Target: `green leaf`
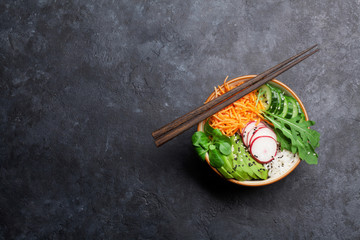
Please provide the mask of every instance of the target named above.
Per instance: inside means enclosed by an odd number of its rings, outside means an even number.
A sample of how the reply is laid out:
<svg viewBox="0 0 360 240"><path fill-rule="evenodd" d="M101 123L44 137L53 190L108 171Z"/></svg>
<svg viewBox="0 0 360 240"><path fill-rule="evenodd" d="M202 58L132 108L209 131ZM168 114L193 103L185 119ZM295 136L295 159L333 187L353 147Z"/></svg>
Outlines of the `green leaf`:
<svg viewBox="0 0 360 240"><path fill-rule="evenodd" d="M300 117L298 118L288 119L278 116L267 111L264 111L264 117L273 123L276 133L282 149L284 148L293 152L294 153L298 152L301 159L306 161L309 164L317 164L318 160L318 156L314 150L319 146L320 135L316 130L308 128L316 123L312 121L308 121L298 122Z"/></svg>
<svg viewBox="0 0 360 240"><path fill-rule="evenodd" d="M197 151L198 156L204 161L205 159L205 155L206 157L207 150L203 149L202 147L196 146L195 148L194 146L196 153Z"/></svg>
<svg viewBox="0 0 360 240"><path fill-rule="evenodd" d="M231 150L231 145L227 142L217 142L216 145L218 149L222 154L227 156L230 155L232 148Z"/></svg>
<svg viewBox="0 0 360 240"><path fill-rule="evenodd" d="M275 128L274 131L277 137L277 140L280 144L281 150L286 149L290 149L291 147L291 140L284 135L281 130Z"/></svg>
<svg viewBox="0 0 360 240"><path fill-rule="evenodd" d="M219 136L213 137L213 142L216 143L225 142L229 144L230 145L232 145L231 139L225 135L223 135Z"/></svg>
<svg viewBox="0 0 360 240"><path fill-rule="evenodd" d="M211 136L213 136L213 133L215 129L211 127L208 121L207 120L204 126L204 131L206 135L210 137Z"/></svg>
<svg viewBox="0 0 360 240"><path fill-rule="evenodd" d="M300 158L305 160L308 164L317 164L318 162L318 156L314 150L314 148L310 145L304 145L304 147L299 149L299 156Z"/></svg>
<svg viewBox="0 0 360 240"><path fill-rule="evenodd" d="M218 129L214 129L212 133L213 138L220 137L224 136L223 135L222 132Z"/></svg>
<svg viewBox="0 0 360 240"><path fill-rule="evenodd" d="M221 131L218 129L216 129L212 128L208 122L207 120L204 126L204 131L207 136L212 138L214 142L215 141L225 141L231 144L230 138L225 135L223 135Z"/></svg>
<svg viewBox="0 0 360 240"><path fill-rule="evenodd" d="M221 156L221 153L216 149L212 150L209 150L209 157L210 163L213 167L218 168L222 167L224 164L224 162Z"/></svg>
<svg viewBox="0 0 360 240"><path fill-rule="evenodd" d="M196 131L192 136L192 142L193 146L197 147L201 147L206 150L207 150L209 145L211 142L211 141L207 135L203 132L201 131Z"/></svg>
<svg viewBox="0 0 360 240"><path fill-rule="evenodd" d="M227 178L234 178L231 173L232 171L237 177L238 175L232 167L230 160L233 161L227 156L231 156L232 150L232 146L231 139L222 133L219 129L215 129L211 127L207 120L204 126L204 132L197 132L193 134L192 138L192 142L199 156L204 160L207 152L209 155L210 165L214 167L219 170L222 175Z"/></svg>

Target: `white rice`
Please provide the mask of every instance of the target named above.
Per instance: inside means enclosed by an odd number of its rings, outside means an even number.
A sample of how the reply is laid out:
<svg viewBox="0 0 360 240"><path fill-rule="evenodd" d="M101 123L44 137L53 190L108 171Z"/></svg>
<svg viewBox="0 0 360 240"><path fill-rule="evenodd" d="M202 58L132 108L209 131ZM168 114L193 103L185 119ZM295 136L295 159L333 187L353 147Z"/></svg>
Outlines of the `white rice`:
<svg viewBox="0 0 360 240"><path fill-rule="evenodd" d="M279 177L289 170L297 162L299 158L298 154L294 154L290 151L284 149L283 151L278 150L278 151L274 159L270 163L264 164L264 168L268 169L268 177L271 178Z"/></svg>

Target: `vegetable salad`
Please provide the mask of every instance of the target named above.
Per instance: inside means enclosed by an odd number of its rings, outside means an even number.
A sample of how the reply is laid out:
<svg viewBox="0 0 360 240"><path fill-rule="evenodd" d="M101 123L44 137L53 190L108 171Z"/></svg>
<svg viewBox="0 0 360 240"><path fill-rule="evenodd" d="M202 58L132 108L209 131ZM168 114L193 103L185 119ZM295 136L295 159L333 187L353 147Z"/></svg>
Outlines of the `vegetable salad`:
<svg viewBox="0 0 360 240"><path fill-rule="evenodd" d="M315 151L319 144L320 133L310 128L316 123L312 121L307 121L298 101L271 83L267 83L259 88L223 109L206 120L203 131L195 132L192 137L192 143L197 153L204 161L207 154L211 165L215 168L226 178L232 178L240 181L263 180L277 176L276 172L285 172L285 165L288 169L295 160L299 158L310 164L317 164L318 156ZM225 80L224 84L215 89L215 98L232 89ZM276 166L280 170L275 170Z"/></svg>

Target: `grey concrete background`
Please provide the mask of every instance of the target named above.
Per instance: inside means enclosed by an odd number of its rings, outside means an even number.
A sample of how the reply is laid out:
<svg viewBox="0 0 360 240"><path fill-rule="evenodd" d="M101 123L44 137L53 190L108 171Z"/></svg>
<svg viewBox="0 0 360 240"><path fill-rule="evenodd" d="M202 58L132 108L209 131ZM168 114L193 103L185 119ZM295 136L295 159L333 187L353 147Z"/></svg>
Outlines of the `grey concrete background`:
<svg viewBox="0 0 360 240"><path fill-rule="evenodd" d="M0 239L318 239L360 239L360 156L359 151L360 61L360 1L230 1L179 1L124 1L23 1L0 1ZM299 95L321 135L318 166L311 166L303 163L290 175L276 184L259 188L240 187L223 181L203 163L198 160L192 149L190 140L195 127L161 147L156 149L150 133L164 124L202 104L215 85L221 84L224 78L257 73L316 43L320 45L321 51L309 59L278 77Z"/></svg>

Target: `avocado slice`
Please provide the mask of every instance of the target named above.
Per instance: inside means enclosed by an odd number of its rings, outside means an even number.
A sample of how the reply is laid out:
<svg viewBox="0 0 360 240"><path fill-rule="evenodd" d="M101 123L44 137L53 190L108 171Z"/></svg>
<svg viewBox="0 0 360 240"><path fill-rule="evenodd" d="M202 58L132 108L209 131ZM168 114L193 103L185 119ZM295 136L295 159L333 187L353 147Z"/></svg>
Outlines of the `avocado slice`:
<svg viewBox="0 0 360 240"><path fill-rule="evenodd" d="M243 180L250 180L253 178L245 171L244 166L243 168L244 163L242 159L240 159L235 165L233 168L234 171L239 175L240 175ZM238 158L238 156L235 157Z"/></svg>
<svg viewBox="0 0 360 240"><path fill-rule="evenodd" d="M228 172L224 167L224 166L221 167L216 169L223 175L221 176L223 176L228 179L234 178L234 176L229 173Z"/></svg>
<svg viewBox="0 0 360 240"><path fill-rule="evenodd" d="M253 159L251 157L251 160L249 160L249 165L251 169L256 175L259 179L267 179L268 175L268 170L265 169L261 164L257 162Z"/></svg>
<svg viewBox="0 0 360 240"><path fill-rule="evenodd" d="M231 166L228 161L227 164L226 162L224 166L227 170L229 174L230 173L236 180L242 181L245 179L240 175L239 174L239 173L233 168Z"/></svg>
<svg viewBox="0 0 360 240"><path fill-rule="evenodd" d="M252 177L248 175L246 171L243 169L242 165L244 165L242 158L239 158L238 153L238 144L241 140L242 142L240 135L237 134L231 138L232 142L233 149L231 159L232 157L232 166L234 171L244 180L251 180L252 178ZM234 156L235 154L235 158Z"/></svg>
<svg viewBox="0 0 360 240"><path fill-rule="evenodd" d="M222 155L221 157L223 161L224 162L223 167L224 168L222 173L222 175L224 171L225 173L226 171L227 175L231 175L232 177L230 178L234 178L237 180L241 181L245 180L245 177L247 176L244 176L235 171L235 170L232 166L234 160L233 155L231 150L231 153L227 156ZM231 177L227 177L225 178L229 178Z"/></svg>
<svg viewBox="0 0 360 240"><path fill-rule="evenodd" d="M248 156L244 151L243 153L241 153L242 160L244 165L242 165L243 168L248 174L250 176L254 179L259 179L259 178L255 172L253 171L253 167L252 167L253 165L250 160Z"/></svg>
<svg viewBox="0 0 360 240"><path fill-rule="evenodd" d="M252 171L249 165L249 163L245 156L246 156L245 152L246 152L245 146L243 144L241 140L242 139L239 139L234 146L234 150L237 154L237 161L239 170L240 170L246 173L250 178L251 179L256 179L258 178L256 174Z"/></svg>

